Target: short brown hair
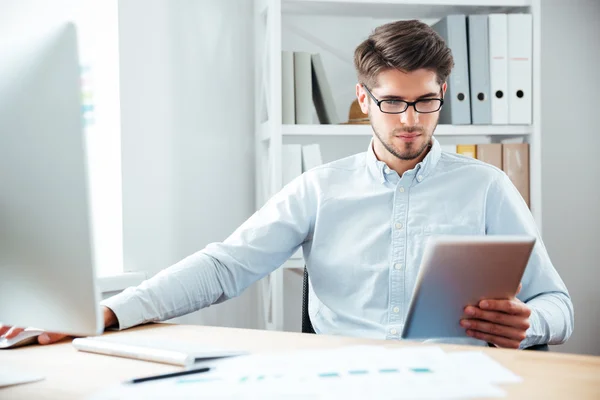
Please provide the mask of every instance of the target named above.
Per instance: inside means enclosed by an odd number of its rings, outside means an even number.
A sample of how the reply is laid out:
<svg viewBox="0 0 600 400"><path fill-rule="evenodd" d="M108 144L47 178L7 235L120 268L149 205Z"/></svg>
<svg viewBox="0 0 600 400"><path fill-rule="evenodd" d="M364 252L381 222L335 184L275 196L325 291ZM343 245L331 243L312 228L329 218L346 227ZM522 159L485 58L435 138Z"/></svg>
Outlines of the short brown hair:
<svg viewBox="0 0 600 400"><path fill-rule="evenodd" d="M354 62L359 83L372 87L377 87L377 77L380 72L391 69L396 69L406 72L410 72L420 69L427 69L436 73L440 85L446 81L454 65L452 54L442 37L429 26L419 20L408 20L389 23L376 28L370 36L356 48L354 55Z"/></svg>

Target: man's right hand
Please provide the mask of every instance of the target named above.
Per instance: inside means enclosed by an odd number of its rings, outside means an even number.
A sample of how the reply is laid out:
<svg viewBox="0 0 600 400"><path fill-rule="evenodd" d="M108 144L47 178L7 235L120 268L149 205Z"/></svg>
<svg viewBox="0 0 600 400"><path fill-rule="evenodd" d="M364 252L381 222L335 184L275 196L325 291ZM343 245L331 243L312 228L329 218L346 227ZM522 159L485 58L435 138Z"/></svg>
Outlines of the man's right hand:
<svg viewBox="0 0 600 400"><path fill-rule="evenodd" d="M38 343L42 345L52 344L59 341L68 336L69 335L58 333L51 333L45 332L38 336ZM103 306L102 308L104 324L104 328L110 327L117 324L118 321L113 311L107 307ZM5 337L8 339L12 338L16 336L24 330L24 328L20 328L0 325L0 337Z"/></svg>

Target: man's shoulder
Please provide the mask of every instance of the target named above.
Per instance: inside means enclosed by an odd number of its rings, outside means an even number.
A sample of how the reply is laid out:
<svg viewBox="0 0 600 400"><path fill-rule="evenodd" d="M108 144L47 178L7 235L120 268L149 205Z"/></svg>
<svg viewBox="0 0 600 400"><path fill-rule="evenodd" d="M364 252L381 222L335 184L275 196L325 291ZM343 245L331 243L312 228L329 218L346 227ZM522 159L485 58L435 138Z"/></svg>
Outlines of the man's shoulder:
<svg viewBox="0 0 600 400"><path fill-rule="evenodd" d="M358 170L364 168L366 160L366 152L355 154L350 156L317 166L306 172L315 177L322 177L334 175L342 175L351 174Z"/></svg>
<svg viewBox="0 0 600 400"><path fill-rule="evenodd" d="M442 152L440 158L438 171L459 172L488 180L494 180L505 174L502 170L493 165L471 157L456 153Z"/></svg>

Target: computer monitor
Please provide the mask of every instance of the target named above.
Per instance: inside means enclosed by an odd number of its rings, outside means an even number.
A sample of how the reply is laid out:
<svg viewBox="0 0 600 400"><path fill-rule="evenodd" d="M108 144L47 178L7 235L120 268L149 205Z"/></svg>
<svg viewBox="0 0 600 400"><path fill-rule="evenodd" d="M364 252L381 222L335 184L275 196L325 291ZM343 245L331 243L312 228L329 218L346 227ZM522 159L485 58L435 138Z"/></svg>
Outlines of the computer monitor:
<svg viewBox="0 0 600 400"><path fill-rule="evenodd" d="M85 336L100 334L103 328L94 265L85 136L82 123L80 79L76 30L73 24L65 23L46 29L28 26L13 34L3 33L0 39L0 319L2 324L24 327L31 326L49 331Z"/></svg>

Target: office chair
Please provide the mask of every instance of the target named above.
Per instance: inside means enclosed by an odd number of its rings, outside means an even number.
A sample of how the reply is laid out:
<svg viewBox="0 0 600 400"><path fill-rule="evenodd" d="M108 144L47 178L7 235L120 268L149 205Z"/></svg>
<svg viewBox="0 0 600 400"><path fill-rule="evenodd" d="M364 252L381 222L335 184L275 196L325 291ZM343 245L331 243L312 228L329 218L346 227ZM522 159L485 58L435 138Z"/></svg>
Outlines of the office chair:
<svg viewBox="0 0 600 400"><path fill-rule="evenodd" d="M303 290L302 313L302 333L316 334L310 320L308 309L309 303L309 277L308 272L306 266L304 267L303 282ZM525 348L524 350L549 351L549 346L546 344L539 344L541 345L536 345Z"/></svg>
<svg viewBox="0 0 600 400"><path fill-rule="evenodd" d="M303 282L303 289L302 312L302 333L307 333L314 334L316 333L313 328L312 324L310 320L308 309L309 295L309 279L308 272L306 267L304 267Z"/></svg>

